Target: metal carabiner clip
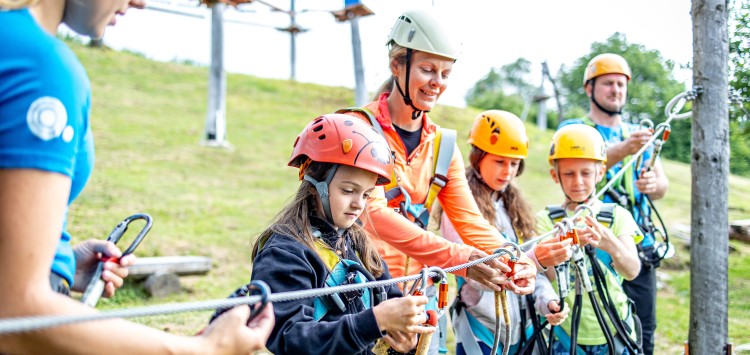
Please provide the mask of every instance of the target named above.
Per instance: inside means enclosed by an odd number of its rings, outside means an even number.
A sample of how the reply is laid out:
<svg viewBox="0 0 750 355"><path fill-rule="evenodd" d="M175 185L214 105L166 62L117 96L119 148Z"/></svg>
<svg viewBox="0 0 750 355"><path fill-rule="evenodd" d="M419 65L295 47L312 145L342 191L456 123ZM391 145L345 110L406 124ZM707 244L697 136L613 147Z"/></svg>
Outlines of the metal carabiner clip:
<svg viewBox="0 0 750 355"><path fill-rule="evenodd" d="M444 309L448 306L448 295L449 287L447 275L444 270L440 268L435 266L431 266L426 269L428 273L433 272L437 273L438 277L440 277L440 282L438 290L437 306L439 315L440 317L444 313Z"/></svg>
<svg viewBox="0 0 750 355"><path fill-rule="evenodd" d="M152 219L150 215L146 214L135 214L125 219L116 225L112 232L108 236L107 241L117 244L127 230L130 223L136 220L141 219L145 220L146 224L141 230L129 247L122 252L122 256L130 254L134 251L150 230L152 226ZM95 307L104 290L105 282L101 279L104 263L108 261L119 262L119 258L109 257L102 257L98 263L96 269L89 282L81 299L81 302L91 307Z"/></svg>
<svg viewBox="0 0 750 355"><path fill-rule="evenodd" d="M259 305L252 309L248 319L248 322L253 319L259 314L261 313L266 306L268 302L268 297L271 292L268 284L261 280L252 280L247 287L248 292L247 297L259 294L261 298Z"/></svg>

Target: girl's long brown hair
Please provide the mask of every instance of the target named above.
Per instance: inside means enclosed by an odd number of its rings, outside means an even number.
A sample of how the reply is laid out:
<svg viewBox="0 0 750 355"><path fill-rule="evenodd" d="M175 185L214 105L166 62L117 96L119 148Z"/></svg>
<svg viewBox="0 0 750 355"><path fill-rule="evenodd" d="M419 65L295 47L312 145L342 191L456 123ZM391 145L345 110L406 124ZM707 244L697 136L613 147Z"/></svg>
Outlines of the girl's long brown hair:
<svg viewBox="0 0 750 355"><path fill-rule="evenodd" d="M504 191L498 193L508 213L511 223L519 238L523 238L531 236L535 234L535 218L530 205L523 196L520 190L511 182ZM466 174L469 186L476 202L483 216L493 225L495 225L496 210L492 198L493 190L482 180L479 170L479 164L486 153L473 145L469 157L470 165L466 170ZM520 176L524 170L525 162L522 158L516 176Z"/></svg>
<svg viewBox="0 0 750 355"><path fill-rule="evenodd" d="M272 223L255 241L252 251L252 261L257 256L262 246L274 233L293 237L312 250L316 250L315 243L316 238L312 235L310 215L324 216L323 212L318 209L318 192L310 182L303 180L291 202L284 207L275 217ZM349 229L349 234L351 238L354 250L358 253L364 267L376 278L380 277L384 271L380 256L365 231L359 224L355 223ZM312 162L304 172L319 181L323 181L334 164ZM341 249L342 245L335 245L335 249ZM337 243L343 243L342 239Z"/></svg>

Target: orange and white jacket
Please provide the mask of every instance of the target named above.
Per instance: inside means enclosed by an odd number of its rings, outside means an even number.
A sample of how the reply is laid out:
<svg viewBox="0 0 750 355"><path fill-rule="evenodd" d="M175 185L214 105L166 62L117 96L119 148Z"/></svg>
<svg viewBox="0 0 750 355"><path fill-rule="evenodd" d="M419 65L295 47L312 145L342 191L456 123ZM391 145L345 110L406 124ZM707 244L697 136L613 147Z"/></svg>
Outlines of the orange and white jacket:
<svg viewBox="0 0 750 355"><path fill-rule="evenodd" d="M403 277L407 254L411 259L408 274L417 274L426 265L446 268L467 262L472 250L469 246L491 253L502 246L506 239L483 218L473 198L466 179L464 164L459 149L455 146L448 173L448 181L437 197L445 213L466 245L456 244L420 228L402 215L394 210L404 198L400 196L389 203L385 198L384 189L380 187L375 190L368 201L367 210L369 216L364 219L366 230L370 233L393 277ZM387 93L380 96L379 100L371 103L366 106L374 115L380 124L390 148L395 154L395 173L398 183L410 196L412 203L421 204L426 200L433 173L433 143L438 126L424 115L422 134L419 144L407 158L405 147L399 135L393 128L387 106ZM363 114L352 112L351 114L370 122ZM466 268L454 273L460 276L465 276Z"/></svg>

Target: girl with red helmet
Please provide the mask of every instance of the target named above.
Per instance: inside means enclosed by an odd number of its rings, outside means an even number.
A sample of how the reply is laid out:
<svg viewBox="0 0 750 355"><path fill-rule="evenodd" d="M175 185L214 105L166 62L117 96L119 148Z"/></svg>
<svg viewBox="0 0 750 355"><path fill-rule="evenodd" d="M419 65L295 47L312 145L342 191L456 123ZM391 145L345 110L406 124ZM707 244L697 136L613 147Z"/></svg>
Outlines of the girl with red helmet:
<svg viewBox="0 0 750 355"><path fill-rule="evenodd" d="M366 207L365 203L376 186L389 183L394 162L385 140L371 126L356 118L348 115L331 114L318 117L308 124L296 139L289 165L299 169L301 184L292 201L283 208L269 228L262 232L252 249L253 265L252 279L265 281L274 292L296 291L359 282L389 279L390 273L358 221ZM396 350L406 352L417 346L416 333L429 333L435 329L420 326L426 321L424 306L428 301L425 296L403 297L397 286L393 285L381 290L354 291L314 299L310 298L275 304L276 325L266 346L276 355L312 353L335 354L366 354L382 336Z"/></svg>

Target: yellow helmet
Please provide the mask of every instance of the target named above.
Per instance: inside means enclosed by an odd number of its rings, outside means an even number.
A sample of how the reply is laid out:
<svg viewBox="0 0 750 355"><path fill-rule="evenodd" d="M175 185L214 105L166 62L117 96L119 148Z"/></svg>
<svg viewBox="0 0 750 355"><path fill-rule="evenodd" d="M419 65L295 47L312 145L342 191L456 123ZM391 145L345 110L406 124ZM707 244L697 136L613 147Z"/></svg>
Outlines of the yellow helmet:
<svg viewBox="0 0 750 355"><path fill-rule="evenodd" d="M495 110L489 110L483 112L477 116L469 135L468 143L488 153L501 156L524 159L528 158L528 146L529 140L523 122L515 115L507 111Z"/></svg>
<svg viewBox="0 0 750 355"><path fill-rule="evenodd" d="M583 86L590 80L605 74L622 74L626 76L628 81L631 79L631 71L627 62L622 56L611 53L603 53L591 59L586 68L584 73Z"/></svg>
<svg viewBox="0 0 750 355"><path fill-rule="evenodd" d="M556 159L571 158L580 158L600 161L604 164L607 160L606 146L599 132L593 127L583 124L570 124L561 128L554 134L551 145L548 158L550 165L552 165Z"/></svg>

